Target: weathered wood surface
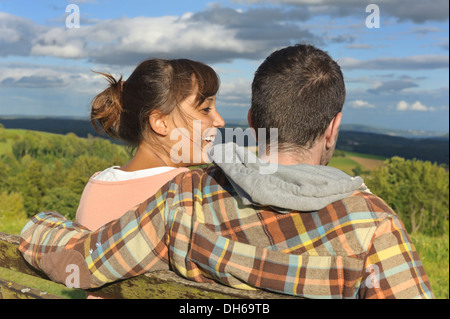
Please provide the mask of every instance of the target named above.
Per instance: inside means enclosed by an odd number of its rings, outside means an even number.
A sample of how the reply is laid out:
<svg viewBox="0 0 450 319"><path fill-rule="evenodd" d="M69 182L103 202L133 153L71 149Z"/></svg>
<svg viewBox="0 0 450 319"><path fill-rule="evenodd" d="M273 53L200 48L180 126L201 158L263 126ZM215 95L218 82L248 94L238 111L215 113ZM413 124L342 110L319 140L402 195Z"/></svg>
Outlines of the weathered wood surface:
<svg viewBox="0 0 450 319"><path fill-rule="evenodd" d="M149 273L136 277L106 285L98 289L89 290L89 292L99 297L106 298L151 299L262 299L290 299L293 297L256 290L252 291L235 289L222 285L214 283L199 283L187 280L170 271L159 271ZM43 273L38 271L29 265L23 258L18 250L19 240L18 236L11 235L0 232L0 267L41 278L48 279ZM0 278L0 299L8 297L13 298L58 298L58 297L33 289L22 286L18 284L5 281ZM23 291L27 292L25 295Z"/></svg>
<svg viewBox="0 0 450 319"><path fill-rule="evenodd" d="M18 272L37 277L47 279L49 278L43 273L38 271L26 262L23 258L18 249L19 241L19 237L14 235L10 235L5 233L0 232L0 267L13 270Z"/></svg>
<svg viewBox="0 0 450 319"><path fill-rule="evenodd" d="M63 299L63 298L46 292L41 290L25 286L11 281L5 280L0 279L0 299Z"/></svg>

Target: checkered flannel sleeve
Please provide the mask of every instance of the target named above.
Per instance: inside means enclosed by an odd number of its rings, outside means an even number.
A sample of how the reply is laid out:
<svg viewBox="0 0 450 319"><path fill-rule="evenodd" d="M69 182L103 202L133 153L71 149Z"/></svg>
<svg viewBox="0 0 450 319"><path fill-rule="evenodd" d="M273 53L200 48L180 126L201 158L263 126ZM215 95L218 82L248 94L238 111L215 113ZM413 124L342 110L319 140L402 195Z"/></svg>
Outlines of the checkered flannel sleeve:
<svg viewBox="0 0 450 319"><path fill-rule="evenodd" d="M159 191L147 201L128 211L119 219L112 221L95 231L90 231L78 223L66 219L60 214L53 212L45 212L37 214L26 224L22 231L19 249L27 262L48 275L53 281L66 284L68 276L66 270L68 266L77 266L80 279L76 286L83 289L99 287L107 283L136 276L152 270L168 269L166 237L166 226L164 214L166 207L172 201L164 199L174 198L167 194L176 192L177 185L168 183Z"/></svg>
<svg viewBox="0 0 450 319"><path fill-rule="evenodd" d="M382 221L375 232L371 245L368 251L361 284L359 292L359 298L370 299L390 298L405 299L427 299L434 298L428 279L421 261L411 240L407 233L403 224L397 216L391 215Z"/></svg>

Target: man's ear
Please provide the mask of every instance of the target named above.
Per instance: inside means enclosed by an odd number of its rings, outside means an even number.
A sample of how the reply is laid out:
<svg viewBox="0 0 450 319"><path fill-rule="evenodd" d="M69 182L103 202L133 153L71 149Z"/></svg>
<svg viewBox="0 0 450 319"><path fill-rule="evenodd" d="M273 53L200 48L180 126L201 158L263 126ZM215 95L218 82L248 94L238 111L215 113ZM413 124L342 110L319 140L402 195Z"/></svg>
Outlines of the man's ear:
<svg viewBox="0 0 450 319"><path fill-rule="evenodd" d="M247 119L249 126L249 127L254 138L257 142L257 138L256 129L254 127L253 121L252 118L252 109L250 108L248 112Z"/></svg>
<svg viewBox="0 0 450 319"><path fill-rule="evenodd" d="M250 128L253 128L252 113L252 109L250 108L247 115L247 120Z"/></svg>
<svg viewBox="0 0 450 319"><path fill-rule="evenodd" d="M326 132L326 145L325 145L327 149L334 147L337 140L338 135L342 117L342 112L339 112L332 120L329 125Z"/></svg>
<svg viewBox="0 0 450 319"><path fill-rule="evenodd" d="M169 132L168 131L168 116L161 113L163 112L156 110L155 110L153 111L152 111L149 118L149 122L150 126L154 132L162 136L166 136Z"/></svg>

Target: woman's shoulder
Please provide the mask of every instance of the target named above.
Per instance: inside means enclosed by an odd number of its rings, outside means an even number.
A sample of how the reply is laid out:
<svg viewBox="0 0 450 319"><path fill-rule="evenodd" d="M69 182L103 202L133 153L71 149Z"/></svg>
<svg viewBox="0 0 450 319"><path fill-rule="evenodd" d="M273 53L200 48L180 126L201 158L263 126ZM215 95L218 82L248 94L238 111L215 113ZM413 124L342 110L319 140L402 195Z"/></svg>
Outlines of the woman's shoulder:
<svg viewBox="0 0 450 319"><path fill-rule="evenodd" d="M100 172L95 173L90 179L94 181L115 182L120 182L127 181L136 180L149 177L156 177L160 176L178 174L185 171L189 170L185 168L161 167L158 167L140 170L130 172L121 170L119 166L112 166Z"/></svg>

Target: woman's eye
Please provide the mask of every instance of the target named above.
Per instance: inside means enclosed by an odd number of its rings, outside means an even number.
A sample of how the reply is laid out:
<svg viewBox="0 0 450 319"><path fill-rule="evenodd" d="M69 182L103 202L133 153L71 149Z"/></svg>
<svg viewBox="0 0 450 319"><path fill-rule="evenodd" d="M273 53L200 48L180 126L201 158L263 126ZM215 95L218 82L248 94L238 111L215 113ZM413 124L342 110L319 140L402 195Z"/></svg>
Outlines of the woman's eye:
<svg viewBox="0 0 450 319"><path fill-rule="evenodd" d="M202 111L206 113L209 113L210 112L212 108L210 107L205 107L207 108L203 108Z"/></svg>

